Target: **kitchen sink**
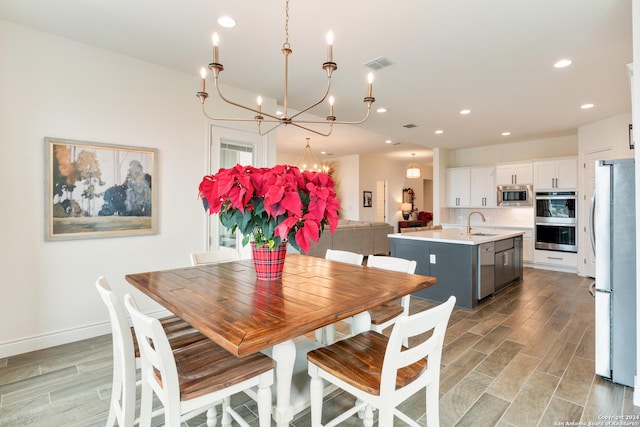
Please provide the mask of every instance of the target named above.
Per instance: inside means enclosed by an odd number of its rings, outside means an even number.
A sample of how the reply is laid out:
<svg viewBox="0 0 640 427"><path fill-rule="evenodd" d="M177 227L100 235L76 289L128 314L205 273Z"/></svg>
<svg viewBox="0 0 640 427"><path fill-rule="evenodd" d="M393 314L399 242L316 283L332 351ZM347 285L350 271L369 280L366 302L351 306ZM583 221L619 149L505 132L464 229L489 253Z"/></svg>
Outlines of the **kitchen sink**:
<svg viewBox="0 0 640 427"><path fill-rule="evenodd" d="M479 232L475 233L471 233L472 236L487 236L487 237L491 236L495 236L499 235L496 233L492 233Z"/></svg>

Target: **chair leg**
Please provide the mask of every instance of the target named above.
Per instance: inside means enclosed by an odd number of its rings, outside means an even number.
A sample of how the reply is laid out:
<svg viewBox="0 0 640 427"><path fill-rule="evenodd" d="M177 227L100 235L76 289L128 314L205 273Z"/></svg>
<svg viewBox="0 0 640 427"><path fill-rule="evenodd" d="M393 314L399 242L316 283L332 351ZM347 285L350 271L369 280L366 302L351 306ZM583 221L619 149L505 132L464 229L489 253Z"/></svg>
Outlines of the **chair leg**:
<svg viewBox="0 0 640 427"><path fill-rule="evenodd" d="M309 374L311 377L310 383L311 425L313 427L321 427L322 411L324 392L324 381L318 376L318 368L314 365L309 364Z"/></svg>
<svg viewBox="0 0 640 427"><path fill-rule="evenodd" d="M365 408L362 408L362 409L358 411L358 415L359 419L364 419L365 415ZM357 398L354 406L358 406L362 404L363 402L361 399Z"/></svg>
<svg viewBox="0 0 640 427"><path fill-rule="evenodd" d="M106 423L106 427L113 427L115 424L118 409L117 409L120 405L120 397L124 401L125 397L123 394L121 377L119 373L116 372L114 367L114 371L112 383L112 389L110 407L108 418Z"/></svg>
<svg viewBox="0 0 640 427"><path fill-rule="evenodd" d="M387 407L387 408L379 410L378 419L378 427L392 427L393 425L394 417L393 408L389 407Z"/></svg>
<svg viewBox="0 0 640 427"><path fill-rule="evenodd" d="M428 427L439 427L439 387L428 386L426 389L426 423Z"/></svg>
<svg viewBox="0 0 640 427"><path fill-rule="evenodd" d="M207 427L215 427L217 423L217 418L216 405L212 405L207 411Z"/></svg>
<svg viewBox="0 0 640 427"><path fill-rule="evenodd" d="M143 380L141 387L141 402L139 424L140 427L149 427L151 424L152 413L153 397L153 392L150 386Z"/></svg>
<svg viewBox="0 0 640 427"><path fill-rule="evenodd" d="M372 427L373 425L373 410L372 406L367 404L365 410L363 423L364 427ZM379 419L379 427L392 427L392 423L390 424L383 424L382 421L384 420Z"/></svg>
<svg viewBox="0 0 640 427"><path fill-rule="evenodd" d="M260 427L270 427L271 423L271 410L272 402L271 389L270 385L272 381L271 373L261 375L257 393L258 413Z"/></svg>
<svg viewBox="0 0 640 427"><path fill-rule="evenodd" d="M232 417L227 409L230 408L230 397L224 397L222 403L222 416L221 423L222 427L227 427L231 426L232 422Z"/></svg>

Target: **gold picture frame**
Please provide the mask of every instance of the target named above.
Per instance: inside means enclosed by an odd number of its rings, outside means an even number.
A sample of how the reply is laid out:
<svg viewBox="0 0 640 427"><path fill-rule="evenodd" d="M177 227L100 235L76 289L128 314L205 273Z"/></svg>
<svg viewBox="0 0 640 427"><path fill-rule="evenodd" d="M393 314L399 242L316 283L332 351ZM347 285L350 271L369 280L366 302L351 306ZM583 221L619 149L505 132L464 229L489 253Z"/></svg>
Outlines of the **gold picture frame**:
<svg viewBox="0 0 640 427"><path fill-rule="evenodd" d="M45 189L45 241L102 238L158 234L157 191L156 179L158 154L156 149L45 137L46 184Z"/></svg>

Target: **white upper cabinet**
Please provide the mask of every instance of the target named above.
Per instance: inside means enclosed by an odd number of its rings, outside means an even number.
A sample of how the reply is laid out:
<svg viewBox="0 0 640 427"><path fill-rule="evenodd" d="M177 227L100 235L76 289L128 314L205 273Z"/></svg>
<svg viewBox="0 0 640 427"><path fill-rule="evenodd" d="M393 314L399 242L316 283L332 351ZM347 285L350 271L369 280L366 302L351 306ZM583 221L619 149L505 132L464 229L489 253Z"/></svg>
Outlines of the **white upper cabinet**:
<svg viewBox="0 0 640 427"><path fill-rule="evenodd" d="M505 164L496 166L496 171L495 175L496 179L496 186L501 185L513 185L517 184L521 185L533 183L533 163L518 163L516 164Z"/></svg>
<svg viewBox="0 0 640 427"><path fill-rule="evenodd" d="M446 202L448 207L468 207L470 204L470 169L465 168L446 169Z"/></svg>
<svg viewBox="0 0 640 427"><path fill-rule="evenodd" d="M534 165L534 186L536 191L541 190L566 189L576 189L578 185L577 158L571 158L569 159L563 159L535 162Z"/></svg>
<svg viewBox="0 0 640 427"><path fill-rule="evenodd" d="M494 167L483 167L481 168L474 168L470 169L470 205L473 207L497 207L497 194L495 174L496 170Z"/></svg>

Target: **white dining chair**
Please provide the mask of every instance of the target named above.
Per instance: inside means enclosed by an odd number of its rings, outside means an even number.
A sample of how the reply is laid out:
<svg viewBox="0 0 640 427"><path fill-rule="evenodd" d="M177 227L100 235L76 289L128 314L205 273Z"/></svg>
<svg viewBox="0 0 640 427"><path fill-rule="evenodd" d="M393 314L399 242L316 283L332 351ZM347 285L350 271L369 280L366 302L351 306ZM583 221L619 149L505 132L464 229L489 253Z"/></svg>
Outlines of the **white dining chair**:
<svg viewBox="0 0 640 427"><path fill-rule="evenodd" d="M343 262L355 265L362 265L364 259L364 255L357 253L343 250L327 249L325 255L325 259Z"/></svg>
<svg viewBox="0 0 640 427"><path fill-rule="evenodd" d="M384 304L369 311L371 318L371 329L377 332L382 333L385 329L394 324L397 319L401 316L407 316L409 313L410 299L410 294L401 298L400 304L393 302ZM408 260L401 258L389 256L381 256L369 255L367 259L367 266L369 267L414 274L418 263L414 260Z"/></svg>
<svg viewBox="0 0 640 427"><path fill-rule="evenodd" d="M207 411L207 425L211 426L215 425L215 404L222 400L222 426L229 426L232 418L243 426L248 427L248 423L230 406L230 396L239 392L245 392L254 387L257 388L258 417L260 427L269 427L271 418L271 386L273 382L275 362L265 354L257 353L241 358L235 356L210 340L203 340L173 351L159 320L140 313L131 294L126 294L124 298L125 306L131 317L140 349L142 386L140 425L145 427L151 424L153 396L157 396L164 408L165 425L169 427L179 427L181 422L189 419L203 412Z"/></svg>
<svg viewBox="0 0 640 427"><path fill-rule="evenodd" d="M190 253L190 260L192 266L209 264L214 264L238 260L239 256L237 252L229 251L216 251L198 252L194 252Z"/></svg>
<svg viewBox="0 0 640 427"><path fill-rule="evenodd" d="M365 255L349 251L341 250L327 249L325 255L325 259L342 262L355 265L362 265ZM316 341L324 345L333 343L335 339L335 324L331 324L319 329L315 330ZM346 323L350 323L348 319Z"/></svg>
<svg viewBox="0 0 640 427"><path fill-rule="evenodd" d="M421 390L426 392L426 423L428 427L439 426L439 386L442 349L447 326L456 298L452 296L445 302L435 307L397 320L388 338L374 331L368 331L307 353L308 371L311 378L311 427L334 427L356 413L364 413L364 427L373 426L373 409L379 409L378 427L393 427L394 415L405 423L415 427L420 425L397 409L398 405ZM333 419L322 425L322 409L324 394L324 380L356 397L358 403ZM418 344L408 348L402 344L413 336Z"/></svg>
<svg viewBox="0 0 640 427"><path fill-rule="evenodd" d="M106 426L110 427L115 425L116 419L119 426L131 426L135 424L136 395L136 373L139 362L139 356L137 344L133 338L134 331L130 328L124 308L118 297L112 290L108 282L104 276L100 276L96 281L95 285L101 298L107 307L110 319L112 336L113 358L113 375L110 408ZM169 316L159 320L171 343L171 348L178 348L205 339L204 335L176 316Z"/></svg>

